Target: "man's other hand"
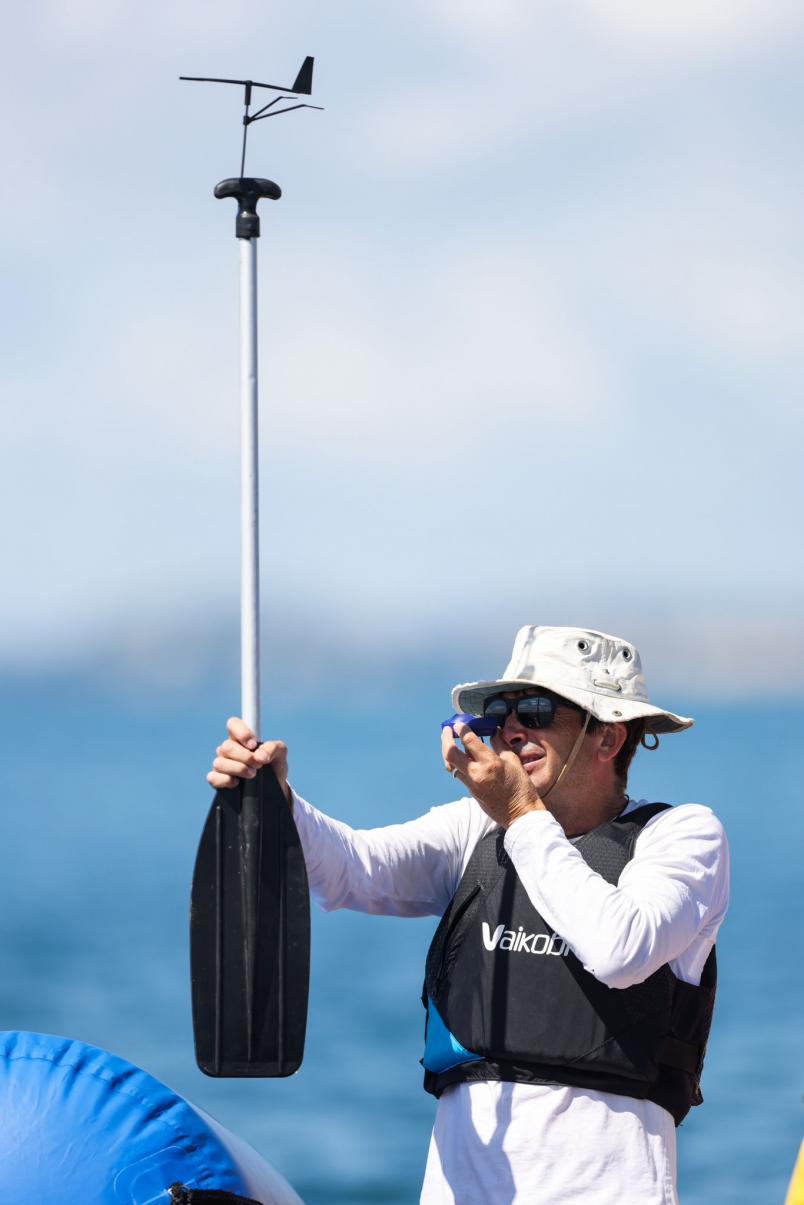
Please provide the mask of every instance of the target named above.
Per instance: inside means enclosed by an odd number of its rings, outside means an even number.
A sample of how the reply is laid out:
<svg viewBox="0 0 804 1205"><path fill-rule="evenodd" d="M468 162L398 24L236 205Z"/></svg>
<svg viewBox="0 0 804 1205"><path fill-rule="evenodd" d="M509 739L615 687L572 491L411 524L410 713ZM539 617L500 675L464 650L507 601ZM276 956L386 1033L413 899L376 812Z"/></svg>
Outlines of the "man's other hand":
<svg viewBox="0 0 804 1205"><path fill-rule="evenodd" d="M235 787L240 779L252 779L260 768L270 764L287 799L291 800L287 781L288 773L287 745L280 741L258 742L255 735L241 718L233 717L226 722L228 737L217 749L207 780L214 789L226 789Z"/></svg>
<svg viewBox="0 0 804 1205"><path fill-rule="evenodd" d="M464 784L486 813L502 827L507 828L522 815L534 810L545 810L545 806L516 754L498 734L492 740L492 749L464 723L456 722L454 732L448 726L442 730L442 753L446 769L451 772L458 771L453 776ZM464 746L462 751L455 739L456 734Z"/></svg>

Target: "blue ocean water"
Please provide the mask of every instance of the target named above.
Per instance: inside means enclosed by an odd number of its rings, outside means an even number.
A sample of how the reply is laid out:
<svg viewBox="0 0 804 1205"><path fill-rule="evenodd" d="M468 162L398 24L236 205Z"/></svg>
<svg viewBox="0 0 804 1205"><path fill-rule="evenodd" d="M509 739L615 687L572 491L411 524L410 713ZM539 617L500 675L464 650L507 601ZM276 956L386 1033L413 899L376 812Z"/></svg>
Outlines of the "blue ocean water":
<svg viewBox="0 0 804 1205"><path fill-rule="evenodd" d="M237 709L232 683L209 683L185 692L136 689L124 681L39 673L7 679L0 693L0 712L8 751L4 759L4 868L0 880L0 1027L60 1033L108 1048L151 1071L253 1144L292 1182L308 1205L416 1202L434 1106L421 1089L421 983L424 955L436 922L314 913L310 1017L305 1062L299 1075L284 1081L212 1081L195 1069L191 1034L187 937L188 893L196 845L211 794L203 778L227 713ZM801 870L804 829L799 753L804 704L694 704L684 699L699 721L690 733L666 739L656 754L641 753L632 772L631 795L710 804L725 822L733 854L733 903L719 944L720 992L704 1080L705 1106L693 1111L679 1133L680 1187L685 1205L782 1202L803 1128ZM358 826L398 821L453 796L438 759L438 722L446 714L445 667L407 667L369 693L358 680L304 701L299 691L269 709L263 728L288 739L294 785L316 805Z"/></svg>

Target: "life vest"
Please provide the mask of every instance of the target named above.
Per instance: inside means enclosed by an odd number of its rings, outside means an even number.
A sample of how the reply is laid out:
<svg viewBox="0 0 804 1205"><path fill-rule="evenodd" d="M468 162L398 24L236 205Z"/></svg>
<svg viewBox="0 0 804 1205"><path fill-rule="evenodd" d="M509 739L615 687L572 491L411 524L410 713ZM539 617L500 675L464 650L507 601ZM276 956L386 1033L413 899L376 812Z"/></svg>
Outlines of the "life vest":
<svg viewBox="0 0 804 1205"><path fill-rule="evenodd" d="M428 951L423 1001L427 1009L424 1087L437 1097L453 1083L482 1080L564 1084L653 1101L670 1111L678 1126L692 1105L701 1103L700 1078L715 998L716 964L714 947L706 962L699 987L682 981L665 964L643 982L624 989L610 988L587 972L561 935L552 931L531 902L504 847L504 829L494 829L478 842ZM614 885L633 854L637 836L649 819L670 805L650 804L607 822L575 841L575 847L593 870Z"/></svg>

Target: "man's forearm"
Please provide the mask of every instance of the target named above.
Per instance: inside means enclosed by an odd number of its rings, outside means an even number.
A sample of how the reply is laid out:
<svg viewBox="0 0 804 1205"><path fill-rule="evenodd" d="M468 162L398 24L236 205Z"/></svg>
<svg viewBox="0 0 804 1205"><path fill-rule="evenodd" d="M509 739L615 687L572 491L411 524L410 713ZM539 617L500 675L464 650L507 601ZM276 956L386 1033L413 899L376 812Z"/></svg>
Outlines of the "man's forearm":
<svg viewBox="0 0 804 1205"><path fill-rule="evenodd" d="M292 791L293 812L303 849L312 893L320 906L327 910L346 908L370 913L413 917L440 914L451 897L460 863L460 816L450 811L460 805L446 805L410 822L371 829L355 829L320 812Z"/></svg>
<svg viewBox="0 0 804 1205"><path fill-rule="evenodd" d="M506 849L534 906L557 933L564 937L585 968L610 987L623 988L639 982L686 951L708 919L726 906L720 896L729 863L724 841L720 854L717 847L723 831L708 809L695 808L695 815L681 816L682 808L664 824L665 836L650 835L644 856L632 859L615 887L591 869L566 837L557 821L547 813L535 813L518 820L506 833Z"/></svg>

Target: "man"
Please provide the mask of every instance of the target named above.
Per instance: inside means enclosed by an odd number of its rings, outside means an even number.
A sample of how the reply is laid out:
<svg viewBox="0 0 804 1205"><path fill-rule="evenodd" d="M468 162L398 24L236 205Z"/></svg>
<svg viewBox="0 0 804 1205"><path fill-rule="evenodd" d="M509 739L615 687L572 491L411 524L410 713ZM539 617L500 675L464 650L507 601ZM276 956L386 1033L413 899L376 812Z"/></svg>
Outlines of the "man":
<svg viewBox="0 0 804 1205"><path fill-rule="evenodd" d="M714 999L714 942L728 902L728 851L722 827L709 809L693 803L675 807L630 800L625 790L629 763L639 743L690 727L693 721L649 703L637 649L626 641L591 630L534 626L521 629L502 679L456 686L452 698L457 712L498 721L489 746L459 719L441 732L445 768L467 789L467 796L406 824L359 832L318 812L287 786L287 748L277 741L259 745L241 720L229 720L229 738L219 747L208 781L225 789L270 762L292 803L313 892L325 909L343 907L398 916L442 916L426 962L425 1087L439 1098L421 1200L431 1205L522 1202L665 1203L676 1202L675 1126L700 1098L699 1081Z"/></svg>

